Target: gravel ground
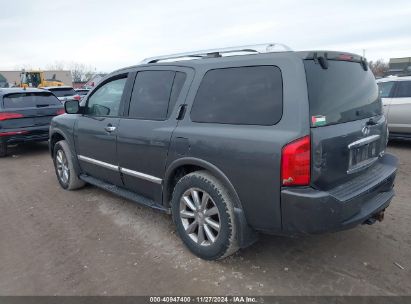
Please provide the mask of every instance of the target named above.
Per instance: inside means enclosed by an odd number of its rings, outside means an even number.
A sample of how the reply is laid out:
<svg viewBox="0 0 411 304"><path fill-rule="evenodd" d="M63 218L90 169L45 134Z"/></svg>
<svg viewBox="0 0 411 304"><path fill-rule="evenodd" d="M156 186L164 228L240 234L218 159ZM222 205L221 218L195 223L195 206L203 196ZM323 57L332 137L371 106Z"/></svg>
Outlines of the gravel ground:
<svg viewBox="0 0 411 304"><path fill-rule="evenodd" d="M12 149L12 156L0 160L0 295L232 295L236 294L249 295L411 295L411 177L411 143L391 143L388 150L400 157L400 166L396 182L396 196L386 213L384 221L371 226L361 226L352 230L331 234L301 238L289 238L264 236L254 245L220 262L206 262L195 257L186 250L176 234L170 217L115 196L91 186L72 192L62 190L57 182L46 144L25 145Z"/></svg>

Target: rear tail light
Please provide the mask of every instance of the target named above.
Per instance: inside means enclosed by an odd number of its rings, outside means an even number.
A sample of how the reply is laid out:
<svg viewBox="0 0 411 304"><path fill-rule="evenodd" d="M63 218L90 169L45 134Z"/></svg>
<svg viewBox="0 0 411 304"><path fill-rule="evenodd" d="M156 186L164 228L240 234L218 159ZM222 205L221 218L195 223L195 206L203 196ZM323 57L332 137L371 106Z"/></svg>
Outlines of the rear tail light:
<svg viewBox="0 0 411 304"><path fill-rule="evenodd" d="M63 109L59 109L58 111L57 109L56 115L60 115L65 114L65 110Z"/></svg>
<svg viewBox="0 0 411 304"><path fill-rule="evenodd" d="M310 181L311 150L310 145L310 136L306 136L290 143L283 147L282 151L281 168L281 178L283 186L304 186L309 185Z"/></svg>
<svg viewBox="0 0 411 304"><path fill-rule="evenodd" d="M22 114L18 113L2 112L0 114L0 121L3 121L12 119L23 118L24 116Z"/></svg>
<svg viewBox="0 0 411 304"><path fill-rule="evenodd" d="M73 98L78 101L82 100L81 99L81 96L79 95L74 95Z"/></svg>

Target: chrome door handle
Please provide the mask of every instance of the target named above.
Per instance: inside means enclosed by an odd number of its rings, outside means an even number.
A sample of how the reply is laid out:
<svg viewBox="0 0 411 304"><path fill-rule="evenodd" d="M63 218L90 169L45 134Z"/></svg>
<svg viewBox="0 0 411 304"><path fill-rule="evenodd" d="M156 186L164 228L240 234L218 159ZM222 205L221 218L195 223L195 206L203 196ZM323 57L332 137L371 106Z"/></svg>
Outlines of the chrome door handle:
<svg viewBox="0 0 411 304"><path fill-rule="evenodd" d="M105 130L110 133L116 130L116 127L114 126L107 126L106 125Z"/></svg>

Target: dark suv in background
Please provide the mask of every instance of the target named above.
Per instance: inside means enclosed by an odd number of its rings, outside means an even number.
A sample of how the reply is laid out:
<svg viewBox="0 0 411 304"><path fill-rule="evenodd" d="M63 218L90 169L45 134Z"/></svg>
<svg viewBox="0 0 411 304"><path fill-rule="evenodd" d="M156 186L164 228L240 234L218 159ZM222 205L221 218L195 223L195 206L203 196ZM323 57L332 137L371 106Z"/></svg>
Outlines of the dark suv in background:
<svg viewBox="0 0 411 304"><path fill-rule="evenodd" d="M47 141L49 137L49 128L51 120L54 116L65 113L63 106L59 100L50 92L44 90L28 88L27 89L15 88L2 88L0 91L0 157L6 156L8 145L26 142L41 141Z"/></svg>
<svg viewBox="0 0 411 304"><path fill-rule="evenodd" d="M283 235L308 234L335 231L381 220L384 212L394 195L393 186L398 160L385 152L387 141L387 125L375 80L364 58L353 54L320 51L300 52L286 51L274 52L269 44L266 52L250 47L195 52L147 59L140 65L119 70L107 76L81 103L70 101L65 104L67 114L52 120L50 148L59 182L64 189L75 189L89 183L137 202L171 214L180 237L192 252L204 259L220 259L254 242L259 232Z"/></svg>

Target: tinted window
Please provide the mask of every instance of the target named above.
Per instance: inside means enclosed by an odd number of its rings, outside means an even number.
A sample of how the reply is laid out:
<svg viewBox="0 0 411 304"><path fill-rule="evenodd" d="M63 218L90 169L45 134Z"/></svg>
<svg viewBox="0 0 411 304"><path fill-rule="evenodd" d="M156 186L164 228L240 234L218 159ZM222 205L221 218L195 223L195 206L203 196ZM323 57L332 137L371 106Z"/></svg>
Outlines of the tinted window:
<svg viewBox="0 0 411 304"><path fill-rule="evenodd" d="M168 118L173 110L181 91L186 79L186 74L181 72L176 72L171 93L170 99L168 107L167 116Z"/></svg>
<svg viewBox="0 0 411 304"><path fill-rule="evenodd" d="M55 96L59 97L72 96L77 94L75 90L71 88L57 88L55 89L50 89L50 90Z"/></svg>
<svg viewBox="0 0 411 304"><path fill-rule="evenodd" d="M3 97L4 108L24 108L42 106L48 106L61 105L61 102L52 94L48 92L38 92L34 93L19 93L9 94Z"/></svg>
<svg viewBox="0 0 411 304"><path fill-rule="evenodd" d="M280 69L273 66L259 66L257 67L243 67L211 70L206 73L201 83L196 96L191 113L192 120L196 122L201 122L237 124L273 125L281 119L282 113L282 79Z"/></svg>
<svg viewBox="0 0 411 304"><path fill-rule="evenodd" d="M326 125L346 122L371 117L382 113L382 105L375 79L370 69L366 72L360 63L353 62L328 60L328 69L323 69L320 64L316 64L313 60L304 60L308 87L310 114L311 121L314 126Z"/></svg>
<svg viewBox="0 0 411 304"><path fill-rule="evenodd" d="M135 80L129 112L129 117L151 120L165 120L167 116L168 107L174 79L175 73L174 71L144 71L138 73Z"/></svg>
<svg viewBox="0 0 411 304"><path fill-rule="evenodd" d="M97 89L93 94L88 100L86 111L87 114L97 116L118 116L122 96L127 79L128 78L121 78L106 83Z"/></svg>
<svg viewBox="0 0 411 304"><path fill-rule="evenodd" d="M390 93L394 84L394 82L379 82L378 85L381 99L382 98L386 98L390 97Z"/></svg>
<svg viewBox="0 0 411 304"><path fill-rule="evenodd" d="M396 97L411 97L411 81L399 81L397 82Z"/></svg>

